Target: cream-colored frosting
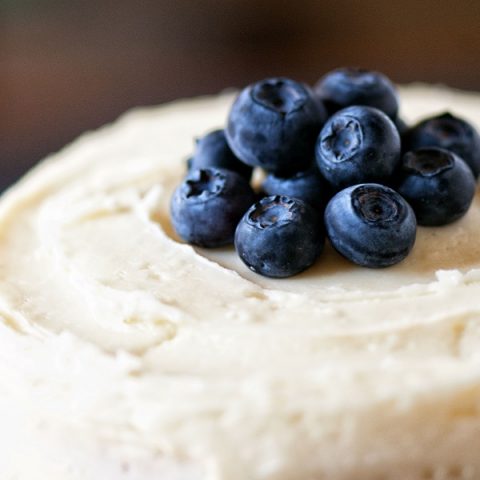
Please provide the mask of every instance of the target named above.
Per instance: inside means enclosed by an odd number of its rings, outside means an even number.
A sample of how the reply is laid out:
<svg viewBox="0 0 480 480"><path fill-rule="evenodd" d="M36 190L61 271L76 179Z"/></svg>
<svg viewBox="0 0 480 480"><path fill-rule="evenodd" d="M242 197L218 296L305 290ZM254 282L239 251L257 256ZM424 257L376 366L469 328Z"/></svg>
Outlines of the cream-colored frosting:
<svg viewBox="0 0 480 480"><path fill-rule="evenodd" d="M383 270L371 270L351 265L328 248L314 267L288 280L268 280L249 271L230 248L209 251L185 245L174 236L169 219L169 196L182 177L194 137L223 125L233 96L228 94L131 112L114 124L84 136L43 163L6 194L0 204L0 407L9 420L0 432L0 446L11 461L0 465L1 479L105 479L274 480L479 479L480 470L480 193L464 219L443 228L419 228L413 253L402 264ZM415 86L402 89L402 114L408 122L448 109L480 126L480 97L433 87ZM31 463L20 460L29 454Z"/></svg>

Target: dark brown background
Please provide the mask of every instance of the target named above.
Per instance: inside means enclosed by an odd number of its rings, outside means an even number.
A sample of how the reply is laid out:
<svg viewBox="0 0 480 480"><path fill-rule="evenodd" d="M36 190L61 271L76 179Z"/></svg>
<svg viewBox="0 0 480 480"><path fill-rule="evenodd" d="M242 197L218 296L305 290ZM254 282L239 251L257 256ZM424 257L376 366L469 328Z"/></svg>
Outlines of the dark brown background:
<svg viewBox="0 0 480 480"><path fill-rule="evenodd" d="M340 0L154 0L141 1L115 0L0 0L0 188L8 184L21 172L49 152L56 150L80 133L109 121L131 106L164 102L173 98L215 92L229 86L240 86L262 77L280 74L313 83L323 72L337 66L354 65L381 70L397 82L424 81L445 83L457 87L480 90L480 1L405 0L401 2Z"/></svg>

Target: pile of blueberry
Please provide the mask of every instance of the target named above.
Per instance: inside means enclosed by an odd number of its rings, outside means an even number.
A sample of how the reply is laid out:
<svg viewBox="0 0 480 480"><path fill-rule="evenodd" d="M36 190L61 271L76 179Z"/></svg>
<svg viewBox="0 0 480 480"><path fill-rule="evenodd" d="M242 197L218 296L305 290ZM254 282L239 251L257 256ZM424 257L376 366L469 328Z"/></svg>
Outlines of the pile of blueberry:
<svg viewBox="0 0 480 480"><path fill-rule="evenodd" d="M265 276L281 278L297 274L313 264L323 249L325 236L337 251L352 262L367 267L385 267L398 263L408 255L414 245L417 225L440 226L455 221L465 214L473 199L480 166L480 136L469 123L448 113L426 119L409 129L398 116L398 96L393 83L380 73L358 69L345 68L333 71L321 78L314 89L287 78L269 78L246 87L238 96L231 109L226 129L213 131L198 141L185 178L175 191L171 201L172 223L178 235L191 244L209 248L234 243L239 256L250 269ZM253 168L265 171L263 184L255 192L251 185Z"/></svg>

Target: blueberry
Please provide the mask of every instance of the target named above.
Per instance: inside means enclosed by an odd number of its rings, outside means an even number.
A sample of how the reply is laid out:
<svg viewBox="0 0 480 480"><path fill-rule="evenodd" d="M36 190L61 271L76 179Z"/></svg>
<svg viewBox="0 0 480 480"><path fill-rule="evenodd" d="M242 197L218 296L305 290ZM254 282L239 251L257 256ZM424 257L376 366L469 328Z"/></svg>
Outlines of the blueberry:
<svg viewBox="0 0 480 480"><path fill-rule="evenodd" d="M210 168L190 171L182 182L177 188L172 196L170 208L173 227L179 236L188 243L204 247L215 247L232 243L236 226L243 214L255 202L255 196L247 180L237 173L226 169Z"/></svg>
<svg viewBox="0 0 480 480"><path fill-rule="evenodd" d="M326 113L321 103L317 102L307 86L286 78L270 78L246 87L235 100L228 118L226 133L227 140L232 150L238 158L248 165L262 167L270 171L298 171L307 167L313 159L315 140L326 118Z"/></svg>
<svg viewBox="0 0 480 480"><path fill-rule="evenodd" d="M194 153L188 164L188 169L221 168L235 171L250 180L252 168L239 160L232 152L226 140L224 130L221 129L210 132L203 137L197 140Z"/></svg>
<svg viewBox="0 0 480 480"><path fill-rule="evenodd" d="M325 224L328 236L333 247L342 255L351 261L359 265L372 268L386 267L398 263L406 257L414 245L416 234L416 221L414 212L405 199L392 189L378 184L362 184L349 187L339 192L330 200L325 212Z"/></svg>
<svg viewBox="0 0 480 480"><path fill-rule="evenodd" d="M473 199L475 192L475 178L467 165L460 157L449 151L436 148L425 148L404 154L402 162L402 167L398 190L410 204L415 212L419 225L438 226L450 223L462 217L467 211Z"/></svg>
<svg viewBox="0 0 480 480"><path fill-rule="evenodd" d="M262 188L266 195L284 195L301 199L313 207L318 212L322 213L330 197L330 187L320 173L317 167L313 164L309 169L298 172L290 176L282 176L277 174L271 173L267 175L263 183Z"/></svg>
<svg viewBox="0 0 480 480"><path fill-rule="evenodd" d="M328 73L319 80L314 89L316 97L323 102L330 115L343 108L355 105L361 105L373 107L381 110L393 120L395 119L398 111L398 97L395 86L386 76L378 72L355 68L340 68Z"/></svg>
<svg viewBox="0 0 480 480"><path fill-rule="evenodd" d="M399 134L393 122L381 111L372 107L354 106L339 111L329 119L322 129L316 144L316 158L320 171L335 189L340 189L355 184L369 182L387 183L399 164L401 147Z"/></svg>
<svg viewBox="0 0 480 480"><path fill-rule="evenodd" d="M238 224L235 235L235 245L237 252L244 263L255 272L268 277L281 278L292 276L304 270L313 264L323 248L324 242L324 236L319 217L311 207L301 200L285 196L274 195L264 198L249 209Z"/></svg>
<svg viewBox="0 0 480 480"><path fill-rule="evenodd" d="M456 117L449 113L443 113L443 114L425 119L410 129L405 136L404 147L404 151L415 150L425 147L436 147L452 151L465 161L469 166L473 172L475 177L478 177L480 170L480 135L471 124L460 118Z"/></svg>

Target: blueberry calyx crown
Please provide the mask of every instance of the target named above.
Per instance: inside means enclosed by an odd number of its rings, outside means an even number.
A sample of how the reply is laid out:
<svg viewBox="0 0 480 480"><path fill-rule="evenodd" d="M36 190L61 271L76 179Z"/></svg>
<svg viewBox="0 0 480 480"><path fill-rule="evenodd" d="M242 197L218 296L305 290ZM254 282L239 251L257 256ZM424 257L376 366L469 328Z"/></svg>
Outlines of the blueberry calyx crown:
<svg viewBox="0 0 480 480"><path fill-rule="evenodd" d="M405 215L404 205L399 202L394 192L388 188L375 184L365 184L359 186L352 191L351 198L352 206L357 215L366 223L375 225L379 227L385 227L401 221Z"/></svg>
<svg viewBox="0 0 480 480"><path fill-rule="evenodd" d="M294 210L298 208L298 202L287 196L276 195L271 197L266 197L256 203L252 209L248 214L248 222L257 228L264 229L283 223L290 221L294 214Z"/></svg>
<svg viewBox="0 0 480 480"><path fill-rule="evenodd" d="M201 169L191 172L190 178L185 181L183 192L185 198L194 200L195 199L202 201L219 194L224 188L226 181L225 175L220 170L206 169Z"/></svg>
<svg viewBox="0 0 480 480"><path fill-rule="evenodd" d="M323 150L330 153L332 157L332 161L338 163L345 161L352 157L359 149L363 142L363 135L361 127L358 121L351 117L341 117L331 122L329 131L323 137L321 141Z"/></svg>
<svg viewBox="0 0 480 480"><path fill-rule="evenodd" d="M454 159L450 152L436 148L424 148L416 150L415 152L407 152L403 159L403 165L404 169L412 173L427 177L432 177L439 174L444 171L453 168L454 164Z"/></svg>
<svg viewBox="0 0 480 480"><path fill-rule="evenodd" d="M308 99L308 95L304 88L298 83L285 78L274 78L267 79L254 85L251 91L252 99L257 103L265 107L282 115L286 115L294 111L301 109Z"/></svg>

